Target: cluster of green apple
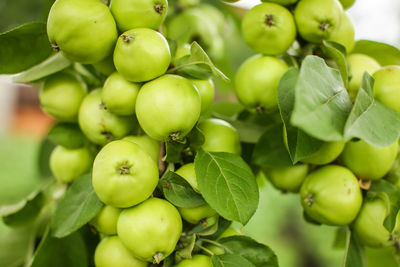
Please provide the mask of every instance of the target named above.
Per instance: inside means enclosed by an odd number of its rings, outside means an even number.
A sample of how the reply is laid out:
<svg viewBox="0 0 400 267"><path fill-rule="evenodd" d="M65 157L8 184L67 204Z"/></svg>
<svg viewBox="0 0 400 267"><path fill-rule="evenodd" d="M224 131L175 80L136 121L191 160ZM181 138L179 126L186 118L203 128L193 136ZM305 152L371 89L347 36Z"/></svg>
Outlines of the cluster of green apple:
<svg viewBox="0 0 400 267"><path fill-rule="evenodd" d="M347 53L347 59L350 69L348 92L350 99L354 101L361 84L362 76L365 71L372 74L375 80L373 90L375 99L400 113L400 66L381 66L372 58L366 55L352 52L354 45L354 28L351 21L343 9L349 7L354 1L324 0L264 0L259 4L249 10L244 17L242 23L242 34L248 45L258 54L246 60L238 69L235 79L235 87L238 100L251 111L262 113L275 113L278 109L277 88L281 78L289 67L281 55L285 53L294 54L293 50L304 50L308 47L318 48L324 40L335 42L343 46ZM286 192L299 192L306 216L309 220L319 223L338 226L349 225L364 245L375 247L399 245L399 237L400 225L396 226L391 234L384 226L384 221L392 208L388 202L378 196L369 195L360 188L360 184L385 178L395 162L398 152L398 143L396 142L386 147L378 147L361 140L325 142L317 152L302 159L300 163L290 167L265 169L265 174L276 188ZM288 149L286 131L284 127L283 132L287 150Z"/></svg>
<svg viewBox="0 0 400 267"><path fill-rule="evenodd" d="M41 105L44 111L61 123L77 126L84 140L78 147L66 147L59 144L52 152L50 158L50 168L55 178L62 183L72 183L87 172L92 172L92 185L98 197L105 205L91 223L103 238L95 251L95 263L97 267L138 266L148 266L149 262L160 263L174 251L181 237L183 225L182 219L192 227L209 219L218 221L218 213L207 204L192 208L177 208L156 191L163 172L164 143L185 143L187 135L195 128L205 137L201 149L213 152L227 152L241 155L241 146L238 133L229 123L219 119L201 119L201 115L208 111L214 99L214 85L211 79L201 80L166 72L176 60L191 53L187 43L196 39L190 35L201 31L198 38L202 40L213 40L209 35L217 35L212 24L200 26L198 16L205 9L212 13L216 11L204 6L184 12L169 22L167 31L169 37L181 40L174 56L165 37L157 30L162 26L168 10L168 0L112 0L109 6L97 0L56 0L50 11L47 26L48 37L53 48L72 61L83 64L91 64L100 72L108 76L101 88L90 88L78 73L69 69L54 74L44 80L39 96ZM177 166L176 173L185 179L199 193L193 161ZM212 266L210 256L199 254L190 259L182 260L175 266ZM187 20L192 21L197 28L184 39L179 37ZM205 43L211 54L217 55L222 46L214 40L211 44ZM217 247L208 246L210 250L223 254ZM233 235L232 229L221 236Z"/></svg>

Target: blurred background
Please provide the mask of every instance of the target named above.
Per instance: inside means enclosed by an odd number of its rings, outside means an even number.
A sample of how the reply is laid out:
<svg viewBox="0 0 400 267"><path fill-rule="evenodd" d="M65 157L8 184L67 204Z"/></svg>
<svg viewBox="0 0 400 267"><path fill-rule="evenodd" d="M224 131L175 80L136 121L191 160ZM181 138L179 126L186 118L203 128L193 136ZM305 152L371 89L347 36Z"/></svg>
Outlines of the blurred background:
<svg viewBox="0 0 400 267"><path fill-rule="evenodd" d="M38 184L40 177L38 169L38 154L40 143L52 123L52 119L41 111L38 100L38 85L34 86L12 83L12 76L0 75L0 205L15 203L23 196ZM304 266L311 267L323 266L328 267L340 266L343 259L343 244L335 244L335 238L338 228L334 227L312 225L305 222L302 217L302 210L298 195L290 194L283 194L269 185L265 178L259 178L261 198L259 208L256 214L248 224L242 230L254 238L270 246L277 254L282 267ZM356 39L367 39L385 42L398 47L400 43L400 0L358 0L348 11L355 25ZM4 32L24 23L34 21L45 21L50 7L53 1L49 0L0 0L0 32ZM228 23L234 28L225 35L225 56L217 60L215 64L231 77L239 65L252 53L240 39L238 27L238 20L229 20ZM5 263L12 257L21 257L23 253L19 246L24 243L24 229L9 229L0 221L0 266L8 267ZM390 256L391 250L368 250L369 266L397 266ZM248 8L259 3L259 0L240 0L230 12L237 17L244 13L244 9ZM231 98L232 85L218 82L220 98ZM1 255L2 246L15 246L15 255ZM208 3L218 2L212 0Z"/></svg>

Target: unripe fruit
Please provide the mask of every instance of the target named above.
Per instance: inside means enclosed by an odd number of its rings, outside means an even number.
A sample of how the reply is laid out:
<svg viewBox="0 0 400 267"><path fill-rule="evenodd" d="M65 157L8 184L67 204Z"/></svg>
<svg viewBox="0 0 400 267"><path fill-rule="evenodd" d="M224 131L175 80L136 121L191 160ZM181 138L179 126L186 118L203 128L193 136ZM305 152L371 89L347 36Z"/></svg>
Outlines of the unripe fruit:
<svg viewBox="0 0 400 267"><path fill-rule="evenodd" d="M145 261L158 263L173 252L182 232L182 221L178 210L171 204L167 201L159 198L150 198L142 203L131 208L123 210L119 218L117 227L118 235L125 246L131 251L133 255Z"/></svg>
<svg viewBox="0 0 400 267"><path fill-rule="evenodd" d="M286 6L289 5L296 3L299 0L262 0L262 2L268 2L275 3L277 4Z"/></svg>
<svg viewBox="0 0 400 267"><path fill-rule="evenodd" d="M142 261L134 257L127 248L123 245L118 236L112 236L104 239L100 242L96 248L94 258L95 266L98 267L145 267L148 265L147 262Z"/></svg>
<svg viewBox="0 0 400 267"><path fill-rule="evenodd" d="M237 236L241 235L238 231L231 226L230 225L217 239L217 241L223 238L233 236ZM207 244L209 245L206 245L206 248L210 250L216 255L220 255L225 254L225 250L222 247L211 244Z"/></svg>
<svg viewBox="0 0 400 267"><path fill-rule="evenodd" d="M283 61L274 57L257 55L248 59L241 65L236 74L235 81L235 89L238 100L244 105L249 108L254 108L260 111L264 111L271 112L277 110L278 106L277 94L277 90L279 82L284 73L287 71L288 67Z"/></svg>
<svg viewBox="0 0 400 267"><path fill-rule="evenodd" d="M400 114L400 66L395 65L391 66L386 66L380 69L373 74L375 81L373 89L375 99L379 101L385 105L395 110Z"/></svg>
<svg viewBox="0 0 400 267"><path fill-rule="evenodd" d="M114 64L117 70L123 77L129 81L138 82L142 82L150 80L162 75L167 71L171 60L170 50L166 39L159 32L145 28L137 28L123 33L118 39L114 52Z"/></svg>
<svg viewBox="0 0 400 267"><path fill-rule="evenodd" d="M203 113L207 111L210 107L213 101L214 97L215 90L213 81L211 79L205 80L192 79L190 80L193 84L198 90L201 97L201 113Z"/></svg>
<svg viewBox="0 0 400 267"><path fill-rule="evenodd" d="M88 148L84 147L76 149L69 149L61 146L57 146L52 152L50 156L50 168L54 176L58 181L66 183L71 183L90 170L92 163L93 157Z"/></svg>
<svg viewBox="0 0 400 267"><path fill-rule="evenodd" d="M335 160L342 152L344 148L345 143L342 141L335 141L331 142L326 142L315 152L311 155L304 158L300 161L307 163L321 165L327 164Z"/></svg>
<svg viewBox="0 0 400 267"><path fill-rule="evenodd" d="M241 146L238 132L232 125L225 121L220 119L206 119L198 122L198 128L204 136L205 140L201 147L205 150L211 152L227 152L240 155L241 151Z"/></svg>
<svg viewBox="0 0 400 267"><path fill-rule="evenodd" d="M167 14L168 4L167 0L112 0L110 5L110 9L120 31L123 32L136 28L149 28L155 30L160 27L164 20Z"/></svg>
<svg viewBox="0 0 400 267"><path fill-rule="evenodd" d="M340 2L345 10L346 9L347 9L352 6L355 2L355 0L340 0Z"/></svg>
<svg viewBox="0 0 400 267"><path fill-rule="evenodd" d="M273 185L277 188L284 191L294 192L298 192L304 180L307 175L308 169L308 164L300 164L294 166L278 168L275 168L267 172L267 176Z"/></svg>
<svg viewBox="0 0 400 267"><path fill-rule="evenodd" d="M143 85L137 97L136 108L136 114L139 122L143 130L151 137L156 140L163 141L174 141L183 139L189 133L196 123L199 117L201 108L201 98L198 91L189 80L180 76L167 74Z"/></svg>
<svg viewBox="0 0 400 267"><path fill-rule="evenodd" d="M256 6L249 10L244 17L242 23L242 34L247 44L256 52L269 55L278 55L283 53L291 46L295 39L296 35L296 26L292 14L285 8L277 4L271 3L263 3Z"/></svg>
<svg viewBox="0 0 400 267"><path fill-rule="evenodd" d="M87 88L85 84L72 74L67 72L61 72L51 76L44 81L39 93L39 98L42 109L48 114L60 121L67 122L76 122L78 117L78 112L82 101L87 93Z"/></svg>
<svg viewBox="0 0 400 267"><path fill-rule="evenodd" d="M200 193L198 187L195 171L194 167L194 163L189 163L182 166L177 170L175 172L187 181L191 186L197 193Z"/></svg>
<svg viewBox="0 0 400 267"><path fill-rule="evenodd" d="M297 5L294 13L294 17L296 22L297 28L301 36L306 40L313 43L319 43L323 40L329 39L330 36L336 27L339 27L341 20L341 15L343 11L339 1L335 0L301 0Z"/></svg>
<svg viewBox="0 0 400 267"><path fill-rule="evenodd" d="M379 63L372 58L366 55L362 54L350 54L347 59L349 64L350 74L351 78L350 79L348 91L350 98L354 101L356 97L361 84L362 79L364 72L368 72L371 75L380 68Z"/></svg>
<svg viewBox="0 0 400 267"><path fill-rule="evenodd" d="M154 161L158 164L158 162L160 151L160 149L161 143L145 135L140 136L136 136L130 135L132 136L127 136L122 139L124 140L135 143L136 144L144 151L149 154Z"/></svg>
<svg viewBox="0 0 400 267"><path fill-rule="evenodd" d="M130 82L123 78L123 76L117 72L115 72L108 77L104 84L101 95L102 101L110 112L119 115L131 115L135 113L136 98L140 88L140 84Z"/></svg>
<svg viewBox="0 0 400 267"><path fill-rule="evenodd" d="M121 209L117 208L107 205L105 205L91 222L91 224L95 227L97 231L105 235L116 235L117 233L117 223L119 216L121 212Z"/></svg>
<svg viewBox="0 0 400 267"><path fill-rule="evenodd" d="M191 259L185 259L181 261L176 265L173 266L176 267L213 267L213 265L210 257L209 256L197 254L198 255L194 255Z"/></svg>
<svg viewBox="0 0 400 267"><path fill-rule="evenodd" d="M47 31L49 39L54 49L59 50L68 58L74 61L86 64L90 64L98 62L104 59L112 53L117 37L117 30L115 22L107 6L99 1L63 0L57 0L52 6L48 17L47 26Z"/></svg>
<svg viewBox="0 0 400 267"><path fill-rule="evenodd" d="M97 155L94 161L92 179L93 186L96 193L102 202L113 207L124 208L130 207L139 203L150 197L157 185L158 181L158 168L153 159L136 144L125 140L118 140L110 143L103 147Z"/></svg>
<svg viewBox="0 0 400 267"><path fill-rule="evenodd" d="M355 43L355 32L353 24L350 18L347 14L346 12L343 12L341 16L341 21L340 25L333 30L328 40L336 42L341 44L346 48L346 52L349 53L353 50Z"/></svg>
<svg viewBox="0 0 400 267"><path fill-rule="evenodd" d="M115 72L116 71L113 60L113 55L111 54L106 58L99 62L93 64L93 67L99 72L104 75L108 76Z"/></svg>
<svg viewBox="0 0 400 267"><path fill-rule="evenodd" d="M356 175L362 179L367 179L376 180L381 178L388 173L392 166L396 158L398 146L397 142L396 142L389 146L383 147L379 147L369 144L362 140L357 141L351 141L347 143L345 147L341 157L344 165L346 165Z"/></svg>
<svg viewBox="0 0 400 267"><path fill-rule="evenodd" d="M345 225L350 223L355 219L362 204L362 196L358 181L352 172L343 167L335 165L327 165L313 172L307 176L300 190L301 200L302 205L309 216L318 222L329 225Z"/></svg>
<svg viewBox="0 0 400 267"><path fill-rule="evenodd" d="M91 141L96 144L104 145L110 141L124 137L138 125L133 116L119 116L114 114L107 110L106 106L101 102L101 89L96 89L86 96L81 105L78 119L80 127L83 132L88 138Z"/></svg>
<svg viewBox="0 0 400 267"><path fill-rule="evenodd" d="M185 208L181 207L178 208L181 215L184 220L192 224L198 224L201 220L206 218L211 217L217 214L215 210L211 208L208 204L206 204L196 207Z"/></svg>
<svg viewBox="0 0 400 267"><path fill-rule="evenodd" d="M372 247L382 247L390 245L393 242L390 242L390 234L388 230L384 227L384 221L389 213L387 205L384 200L377 197L373 199L369 199L364 202L362 207L353 225L352 229L360 242L364 245Z"/></svg>

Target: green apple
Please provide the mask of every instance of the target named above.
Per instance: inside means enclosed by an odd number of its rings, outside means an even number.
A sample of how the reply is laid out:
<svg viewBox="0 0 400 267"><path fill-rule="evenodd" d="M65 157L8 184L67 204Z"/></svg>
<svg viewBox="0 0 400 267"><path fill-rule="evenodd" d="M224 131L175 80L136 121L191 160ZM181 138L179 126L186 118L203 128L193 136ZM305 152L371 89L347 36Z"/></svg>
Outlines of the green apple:
<svg viewBox="0 0 400 267"><path fill-rule="evenodd" d="M293 192L298 192L308 172L308 164L300 164L295 166L276 168L267 171L267 176L273 185L277 188L284 191Z"/></svg>
<svg viewBox="0 0 400 267"><path fill-rule="evenodd" d="M201 220L206 218L211 217L217 214L218 213L207 204L205 204L197 207L179 207L178 209L183 219L188 222L192 224L198 224Z"/></svg>
<svg viewBox="0 0 400 267"><path fill-rule="evenodd" d="M260 0L263 2L268 2L275 3L277 4L286 6L291 5L297 2L299 0Z"/></svg>
<svg viewBox="0 0 400 267"><path fill-rule="evenodd" d="M116 235L117 233L117 222L120 214L122 210L108 205L105 205L96 216L96 217L92 219L90 223L95 227L97 231L105 235Z"/></svg>
<svg viewBox="0 0 400 267"><path fill-rule="evenodd" d="M159 157L161 144L157 141L146 135L139 136L135 136L131 135L132 136L127 136L122 139L124 140L135 143L136 144L144 151L148 153L154 161L158 164Z"/></svg>
<svg viewBox="0 0 400 267"><path fill-rule="evenodd" d="M191 45L187 43L183 44L178 46L176 49L173 61L174 65L177 61L178 60L183 57L191 54Z"/></svg>
<svg viewBox="0 0 400 267"><path fill-rule="evenodd" d="M362 54L355 53L348 56L347 58L349 66L350 73L350 79L348 91L350 98L354 101L356 97L361 84L362 79L364 72L368 72L371 76L375 72L381 67L378 62L374 59L366 55Z"/></svg>
<svg viewBox="0 0 400 267"><path fill-rule="evenodd" d="M347 9L352 6L355 2L355 0L340 0L340 2L345 10L346 9Z"/></svg>
<svg viewBox="0 0 400 267"><path fill-rule="evenodd" d="M137 95L140 88L140 84L127 81L122 75L117 72L115 72L109 76L105 82L102 91L101 97L103 102L109 111L115 114L120 115L131 115L135 113L135 107Z"/></svg>
<svg viewBox="0 0 400 267"><path fill-rule="evenodd" d="M110 9L120 31L123 32L136 28L149 28L155 30L160 27L164 20L167 14L168 6L168 0L112 0L110 4Z"/></svg>
<svg viewBox="0 0 400 267"><path fill-rule="evenodd" d="M269 56L256 55L246 60L240 67L237 72L235 78L235 87L237 98L243 105L249 108L254 108L260 111L264 111L271 112L276 111L278 107L277 90L279 82L284 73L288 70L288 66L281 60L277 58Z"/></svg>
<svg viewBox="0 0 400 267"><path fill-rule="evenodd" d="M329 38L331 34L340 24L343 10L341 5L338 0L301 0L297 5L294 14L294 16L298 31L302 38L312 43L319 43Z"/></svg>
<svg viewBox="0 0 400 267"><path fill-rule="evenodd" d="M240 155L241 151L241 147L239 135L236 129L230 124L224 120L211 118L212 119L205 119L199 122L197 127L201 131L204 136L204 142L201 147L205 150L211 152L227 152Z"/></svg>
<svg viewBox="0 0 400 267"><path fill-rule="evenodd" d="M117 227L118 235L123 243L132 253L137 258L150 262L158 263L173 252L180 237L182 232L182 219L177 209L167 201L159 198L151 198L136 206L123 210L119 218Z"/></svg>
<svg viewBox="0 0 400 267"><path fill-rule="evenodd" d="M357 179L351 171L344 167L335 165L328 165L310 173L306 178L300 190L301 202L306 214L318 222L329 225L346 225L352 222L356 217L362 205L362 193Z"/></svg>
<svg viewBox="0 0 400 267"><path fill-rule="evenodd" d="M384 221L389 213L388 207L390 208L384 200L378 197L368 199L364 202L362 207L356 219L353 224L352 228L353 232L357 236L359 241L364 245L371 247L383 247L388 246L392 243L390 240L390 233L384 226Z"/></svg>
<svg viewBox="0 0 400 267"><path fill-rule="evenodd" d="M379 147L369 144L362 140L356 141L349 141L346 145L343 151L341 158L344 164L358 176L362 179L367 179L376 180L381 178L389 172L396 158L398 147L397 142L385 147Z"/></svg>
<svg viewBox="0 0 400 267"><path fill-rule="evenodd" d="M42 109L47 113L59 121L68 122L76 122L78 117L78 113L80 105L87 93L87 88L85 84L72 73L64 72L59 72L45 79L39 93L39 98Z"/></svg>
<svg viewBox="0 0 400 267"><path fill-rule="evenodd" d="M387 66L383 67L377 71L373 75L375 81L373 89L375 99L379 101L385 105L395 110L400 114L400 66L396 65L391 66Z"/></svg>
<svg viewBox="0 0 400 267"><path fill-rule="evenodd" d="M175 172L187 181L191 186L197 193L200 193L197 182L194 166L194 163L189 163L182 166L177 170Z"/></svg>
<svg viewBox="0 0 400 267"><path fill-rule="evenodd" d="M203 3L197 6L198 9L202 11L204 15L208 17L208 18L213 24L217 29L221 36L224 34L227 28L227 23L224 12L217 7L209 4Z"/></svg>
<svg viewBox="0 0 400 267"><path fill-rule="evenodd" d="M196 79L192 79L190 80L197 89L199 91L201 99L201 113L205 113L210 107L214 99L215 88L214 85L213 81L211 79L203 80Z"/></svg>
<svg viewBox="0 0 400 267"><path fill-rule="evenodd" d="M278 55L284 53L291 46L295 39L296 35L296 27L292 13L284 7L274 3L262 3L254 7L247 12L242 21L242 34L247 44L256 52L268 55Z"/></svg>
<svg viewBox="0 0 400 267"><path fill-rule="evenodd" d="M137 123L134 116L119 116L108 111L106 107L101 100L101 89L95 89L86 96L81 105L78 118L80 128L90 141L96 144L104 145L110 141L124 137L137 127Z"/></svg>
<svg viewBox="0 0 400 267"><path fill-rule="evenodd" d="M355 43L355 32L353 23L350 18L346 12L343 12L341 16L341 21L340 25L333 30L329 38L328 39L329 41L333 41L341 44L346 48L346 52L349 53L353 50Z"/></svg>
<svg viewBox="0 0 400 267"><path fill-rule="evenodd" d="M112 236L104 239L97 245L94 256L95 267L144 267L148 266L147 262L142 261L134 257L127 248L123 245L118 236Z"/></svg>
<svg viewBox="0 0 400 267"><path fill-rule="evenodd" d="M126 79L133 82L142 82L151 80L164 74L167 70L171 61L171 56L169 46L167 41L162 34L154 30L146 28L138 28L124 32L119 36L114 53L114 64L118 72Z"/></svg>
<svg viewBox="0 0 400 267"><path fill-rule="evenodd" d="M315 152L311 155L306 157L301 160L302 162L307 163L321 165L327 164L335 160L342 152L344 148L345 143L342 141L334 141L332 142L326 142Z"/></svg>
<svg viewBox="0 0 400 267"><path fill-rule="evenodd" d="M115 72L116 70L113 61L113 55L111 54L106 58L99 62L93 64L93 67L100 73L106 76L108 76Z"/></svg>
<svg viewBox="0 0 400 267"><path fill-rule="evenodd" d="M205 255L196 254L190 259L185 259L179 262L178 264L174 265L174 267L211 267L215 266L213 265L210 257Z"/></svg>
<svg viewBox="0 0 400 267"><path fill-rule="evenodd" d="M118 35L116 25L112 15L107 6L100 1L62 0L56 0L50 10L47 22L47 31L49 39L54 49L63 53L68 58L74 61L86 64L91 64L101 61L111 54L114 48Z"/></svg>
<svg viewBox="0 0 400 267"><path fill-rule="evenodd" d="M217 241L219 240L226 237L235 236L241 235L236 229L231 226L230 226L216 239ZM225 250L222 247L211 244L207 244L205 247L211 251L216 255L220 255L225 254Z"/></svg>
<svg viewBox="0 0 400 267"><path fill-rule="evenodd" d="M93 163L92 181L94 189L100 200L106 204L114 207L125 208L136 205L150 197L157 185L159 180L158 173L158 169L157 165L151 157L136 144L125 140L119 140L111 142L103 147L97 155Z"/></svg>
<svg viewBox="0 0 400 267"><path fill-rule="evenodd" d="M189 80L177 75L167 74L143 85L137 97L136 106L136 114L141 127L149 136L158 141L174 141L181 140L189 133L196 123L199 117L201 109L201 98L198 91Z"/></svg>
<svg viewBox="0 0 400 267"><path fill-rule="evenodd" d="M90 170L93 161L93 157L91 153L87 147L77 148L79 149L70 149L63 147L59 145L55 147L50 156L50 168L54 176L58 181L66 183L71 183Z"/></svg>

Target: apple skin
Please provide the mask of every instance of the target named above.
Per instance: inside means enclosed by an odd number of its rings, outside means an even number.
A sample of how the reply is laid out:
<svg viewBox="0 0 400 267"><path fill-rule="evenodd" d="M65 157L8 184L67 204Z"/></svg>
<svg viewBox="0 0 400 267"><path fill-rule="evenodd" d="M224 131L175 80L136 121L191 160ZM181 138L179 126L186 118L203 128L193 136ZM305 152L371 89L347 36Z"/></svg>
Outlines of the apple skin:
<svg viewBox="0 0 400 267"><path fill-rule="evenodd" d="M105 205L96 216L96 217L92 219L90 223L95 227L97 231L105 235L116 235L117 233L117 224L118 218L122 210L108 205Z"/></svg>
<svg viewBox="0 0 400 267"><path fill-rule="evenodd" d="M328 40L336 42L341 44L346 48L346 52L349 53L353 50L355 43L355 32L353 23L349 16L346 12L343 12L341 17L341 21L340 25L333 30Z"/></svg>
<svg viewBox="0 0 400 267"><path fill-rule="evenodd" d="M324 40L328 39L336 27L339 27L341 20L341 16L343 11L339 1L335 0L301 0L297 5L295 10L294 15L295 20L299 34L306 40L312 43L320 43Z"/></svg>
<svg viewBox="0 0 400 267"><path fill-rule="evenodd" d="M183 219L188 222L192 224L198 224L201 220L206 218L211 217L217 214L218 213L207 204L205 204L197 207L192 207L188 208L180 207L178 209Z"/></svg>
<svg viewBox="0 0 400 267"><path fill-rule="evenodd" d="M384 247L388 246L394 242L390 242L390 234L388 230L384 227L384 221L390 211L387 210L388 206L383 199L377 197L372 199L368 199L364 202L362 207L357 217L352 226L352 229L360 242L364 245L371 247Z"/></svg>
<svg viewBox="0 0 400 267"><path fill-rule="evenodd" d="M166 0L112 0L110 4L110 9L113 16L120 31L123 32L136 28L149 28L155 30L160 27L164 20L167 14L168 6L168 1Z"/></svg>
<svg viewBox="0 0 400 267"><path fill-rule="evenodd" d="M134 82L143 82L151 80L164 74L167 70L171 61L171 55L168 43L164 36L160 33L154 30L146 28L137 28L125 32L119 36L113 55L114 64L117 70L126 80Z"/></svg>
<svg viewBox="0 0 400 267"><path fill-rule="evenodd" d="M211 79L205 80L193 79L189 79L198 90L201 97L201 114L205 113L210 107L214 100L215 88L213 81Z"/></svg>
<svg viewBox="0 0 400 267"><path fill-rule="evenodd" d="M119 116L110 112L101 101L101 89L97 89L90 92L84 99L80 107L78 119L79 125L81 129L88 139L95 144L104 145L113 140L122 138L127 135L137 127L137 122L134 116Z"/></svg>
<svg viewBox="0 0 400 267"><path fill-rule="evenodd" d="M187 181L197 193L200 193L197 182L194 166L194 163L189 163L182 166L177 170L175 172Z"/></svg>
<svg viewBox="0 0 400 267"><path fill-rule="evenodd" d="M141 126L145 133L154 139L160 141L175 141L183 139L192 129L195 125L199 118L201 109L201 98L199 92L189 80L177 75L168 74L162 76L143 85L139 92L136 103L136 115Z"/></svg>
<svg viewBox="0 0 400 267"><path fill-rule="evenodd" d="M285 6L291 5L297 2L299 0L260 0L263 2L267 2L274 3Z"/></svg>
<svg viewBox="0 0 400 267"><path fill-rule="evenodd" d="M300 192L302 206L307 214L319 223L330 225L346 225L352 222L356 217L362 205L362 193L357 179L351 171L344 167L336 165L328 165L310 173L306 178L301 187Z"/></svg>
<svg viewBox="0 0 400 267"><path fill-rule="evenodd" d="M378 62L374 59L366 55L362 54L354 53L356 54L350 54L347 58L349 65L350 72L351 78L349 84L348 92L350 97L353 102L357 95L359 89L361 85L362 78L365 71L371 75L375 73L381 67Z"/></svg>
<svg viewBox="0 0 400 267"><path fill-rule="evenodd" d="M320 149L311 155L306 157L306 158L301 159L302 162L311 164L322 165L327 164L335 160L342 152L344 148L345 144L343 141L334 141L332 142L325 142L320 148Z"/></svg>
<svg viewBox="0 0 400 267"><path fill-rule="evenodd" d="M238 100L246 107L252 109L262 110L266 112L275 112L278 108L277 89L280 80L284 73L288 70L288 66L281 60L277 58L269 56L256 55L246 60L239 68L235 77L235 89Z"/></svg>
<svg viewBox="0 0 400 267"><path fill-rule="evenodd" d="M283 191L294 192L294 193L298 192L308 172L308 164L300 164L294 166L278 168L271 169L266 172L268 178L275 187Z"/></svg>
<svg viewBox="0 0 400 267"><path fill-rule="evenodd" d="M102 101L106 106L109 111L115 114L124 116L131 115L135 114L135 107L137 95L140 88L140 84L127 81L122 75L117 72L113 72L107 79L104 84L101 95Z"/></svg>
<svg viewBox="0 0 400 267"><path fill-rule="evenodd" d="M345 10L346 9L347 9L351 7L355 2L355 0L340 0L340 2Z"/></svg>
<svg viewBox="0 0 400 267"><path fill-rule="evenodd" d="M101 61L111 54L114 48L118 33L116 25L113 17L107 6L99 1L63 0L57 0L52 6L49 13L47 23L47 31L50 42L55 49L60 51L69 59L86 64L92 64Z"/></svg>
<svg viewBox="0 0 400 267"><path fill-rule="evenodd" d="M357 176L362 179L366 179L375 180L380 179L386 175L390 170L397 156L398 146L397 142L385 147L379 147L369 144L362 140L357 141L349 141L346 145L341 156L344 165L348 167Z"/></svg>
<svg viewBox="0 0 400 267"><path fill-rule="evenodd" d="M74 74L66 72L60 72L46 78L39 92L39 98L42 109L47 113L59 121L66 122L76 122L78 117L79 108L83 100L87 93L87 88L86 84L77 78Z"/></svg>
<svg viewBox="0 0 400 267"><path fill-rule="evenodd" d="M123 138L122 140L124 140L135 143L136 144L144 151L148 153L154 161L158 164L159 157L161 144L157 141L148 136L144 135L140 136L135 136L131 135Z"/></svg>
<svg viewBox="0 0 400 267"><path fill-rule="evenodd" d="M383 67L377 71L373 75L375 81L373 89L375 99L379 101L385 105L397 111L400 116L400 66L396 65L391 66L387 66Z"/></svg>
<svg viewBox="0 0 400 267"><path fill-rule="evenodd" d="M274 3L263 3L255 6L247 12L242 21L242 34L246 42L255 52L267 55L278 55L283 53L290 48L296 37L296 27L292 13L284 7Z"/></svg>
<svg viewBox="0 0 400 267"><path fill-rule="evenodd" d="M130 252L122 243L118 236L111 236L103 239L97 246L95 251L94 260L96 267L144 267L148 266L148 263L140 260L134 257Z"/></svg>
<svg viewBox="0 0 400 267"><path fill-rule="evenodd" d="M197 254L198 255L194 255L191 259L185 259L179 262L178 264L174 265L174 267L213 267L213 265L210 257L209 256Z"/></svg>

